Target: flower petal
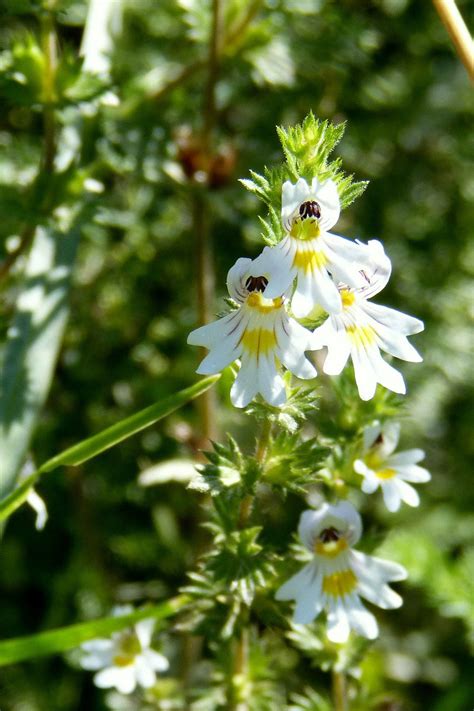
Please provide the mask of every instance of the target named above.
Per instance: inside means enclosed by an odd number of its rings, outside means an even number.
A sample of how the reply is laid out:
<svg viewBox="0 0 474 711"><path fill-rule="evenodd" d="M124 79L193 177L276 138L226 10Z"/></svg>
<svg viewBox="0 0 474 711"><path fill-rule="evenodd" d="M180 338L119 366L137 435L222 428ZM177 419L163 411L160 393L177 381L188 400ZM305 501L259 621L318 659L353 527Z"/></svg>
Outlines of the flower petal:
<svg viewBox="0 0 474 711"><path fill-rule="evenodd" d="M149 663L147 658L143 655L137 655L135 662L135 669L136 679L139 685L145 689L153 687L156 682L156 675L154 669Z"/></svg>
<svg viewBox="0 0 474 711"><path fill-rule="evenodd" d="M425 455L424 451L420 449L417 448L413 449L407 450L391 455L387 461L387 462L391 467L396 468L400 466L404 466L416 464L424 459Z"/></svg>
<svg viewBox="0 0 474 711"><path fill-rule="evenodd" d="M358 578L364 578L375 581L384 582L393 582L407 579L407 572L405 568L397 563L366 554L360 551L351 551L351 559L354 570Z"/></svg>
<svg viewBox="0 0 474 711"><path fill-rule="evenodd" d="M396 512L400 507L401 499L401 495L399 489L397 480L389 480L387 481L383 481L382 484L383 499L387 509L391 512Z"/></svg>
<svg viewBox="0 0 474 711"><path fill-rule="evenodd" d="M404 335L413 335L424 330L424 325L422 321L397 310L388 307L367 302L364 305L364 309L370 316L383 325L391 329Z"/></svg>
<svg viewBox="0 0 474 711"><path fill-rule="evenodd" d="M339 375L342 371L346 364L351 352L351 343L344 327L338 324L337 329L333 330L331 339L328 344L328 353L324 363L323 370L327 375Z"/></svg>
<svg viewBox="0 0 474 711"><path fill-rule="evenodd" d="M148 619L141 620L135 624L135 630L142 649L150 646L152 637L156 622L156 620L152 618L146 618Z"/></svg>
<svg viewBox="0 0 474 711"><path fill-rule="evenodd" d="M252 357L247 357L242 359L241 367L232 386L230 394L231 400L234 406L240 408L246 407L258 392L259 387L257 363L256 358Z"/></svg>
<svg viewBox="0 0 474 711"><path fill-rule="evenodd" d="M401 498L406 504L412 507L416 507L419 506L420 498L418 493L412 486L402 479L398 479L397 482Z"/></svg>
<svg viewBox="0 0 474 711"><path fill-rule="evenodd" d="M407 465L409 466L397 467L397 473L399 478L405 481L413 483L424 483L431 480L431 475L429 471L422 467L415 465Z"/></svg>
<svg viewBox="0 0 474 711"><path fill-rule="evenodd" d="M346 642L349 636L350 630L348 615L340 598L330 599L327 620L328 627L327 632L327 637L332 642L341 644Z"/></svg>
<svg viewBox="0 0 474 711"><path fill-rule="evenodd" d="M231 297L240 303L244 302L248 293L245 287L245 282L250 267L252 263L252 260L248 258L239 258L228 272L226 281L229 294Z"/></svg>
<svg viewBox="0 0 474 711"><path fill-rule="evenodd" d="M148 663L155 671L159 672L163 672L169 669L169 662L167 658L163 655L152 649L147 649L143 651L143 655L146 659Z"/></svg>
<svg viewBox="0 0 474 711"><path fill-rule="evenodd" d="M275 362L275 357L273 351L266 354L260 354L258 361L257 371L258 375L258 390L267 402L271 405L278 407L282 405L286 402L286 390L285 383L281 375L277 370Z"/></svg>
<svg viewBox="0 0 474 711"><path fill-rule="evenodd" d="M377 377L375 373L366 351L353 346L351 350L351 355L354 367L355 378L360 398L365 401L372 399L375 394L377 383Z"/></svg>
<svg viewBox="0 0 474 711"><path fill-rule="evenodd" d="M313 378L317 376L317 372L315 368L305 356L305 350L312 350L312 334L293 319L286 317L276 321L275 327L278 345L277 355L286 368L296 376L305 379Z"/></svg>
<svg viewBox="0 0 474 711"><path fill-rule="evenodd" d="M366 609L362 604L358 596L353 594L346 603L346 607L350 625L355 632L368 639L375 639L378 635L378 627L377 622L373 614Z"/></svg>

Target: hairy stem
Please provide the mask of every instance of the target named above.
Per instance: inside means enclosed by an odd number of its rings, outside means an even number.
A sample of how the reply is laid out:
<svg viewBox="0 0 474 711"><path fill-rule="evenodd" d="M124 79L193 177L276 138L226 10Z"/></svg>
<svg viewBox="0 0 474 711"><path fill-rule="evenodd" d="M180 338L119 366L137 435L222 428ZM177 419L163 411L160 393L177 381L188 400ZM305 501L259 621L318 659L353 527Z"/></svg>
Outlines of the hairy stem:
<svg viewBox="0 0 474 711"><path fill-rule="evenodd" d="M333 670L332 675L332 685L333 699L334 711L347 711L347 694L346 679L344 673L339 671Z"/></svg>

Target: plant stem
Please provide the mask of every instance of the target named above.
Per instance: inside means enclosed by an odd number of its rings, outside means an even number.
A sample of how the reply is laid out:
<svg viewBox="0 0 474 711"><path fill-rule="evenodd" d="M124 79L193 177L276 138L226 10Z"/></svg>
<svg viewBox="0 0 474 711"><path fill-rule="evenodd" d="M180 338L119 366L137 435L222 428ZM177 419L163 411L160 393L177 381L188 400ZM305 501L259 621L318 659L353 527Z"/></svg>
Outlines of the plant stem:
<svg viewBox="0 0 474 711"><path fill-rule="evenodd" d="M347 711L348 708L347 703L347 696L346 679L344 673L333 669L332 674L332 685L333 697L334 711Z"/></svg>
<svg viewBox="0 0 474 711"><path fill-rule="evenodd" d="M213 155L212 136L216 120L216 107L215 92L218 75L219 45L219 40L222 30L222 15L221 0L212 0L213 18L209 42L208 67L208 75L203 104L202 130L201 135L202 149L206 157L206 184L207 190L197 190L194 199L194 223L197 251L197 283L198 318L200 326L208 323L211 317L211 310L214 297L215 276L212 249L210 217L206 192L209 192L210 170ZM206 392L201 399L202 436L204 440L217 439L218 433L216 413L216 397L215 392Z"/></svg>
<svg viewBox="0 0 474 711"><path fill-rule="evenodd" d="M249 632L243 621L241 633L236 645L234 659L234 667L232 683L232 703L229 707L234 711L248 711L248 706L247 701L239 696L239 691L243 688L245 694L245 680L248 674L248 662ZM272 426L271 420L267 419L263 424L261 433L256 446L256 458L258 462L262 463L265 459L270 441ZM254 496L249 493L243 499L240 505L238 524L238 529L243 529L246 525L250 517L254 500Z"/></svg>
<svg viewBox="0 0 474 711"><path fill-rule="evenodd" d="M457 53L464 65L471 80L474 80L474 42L458 9L455 0L433 0L434 5L445 27L448 32L455 47Z"/></svg>

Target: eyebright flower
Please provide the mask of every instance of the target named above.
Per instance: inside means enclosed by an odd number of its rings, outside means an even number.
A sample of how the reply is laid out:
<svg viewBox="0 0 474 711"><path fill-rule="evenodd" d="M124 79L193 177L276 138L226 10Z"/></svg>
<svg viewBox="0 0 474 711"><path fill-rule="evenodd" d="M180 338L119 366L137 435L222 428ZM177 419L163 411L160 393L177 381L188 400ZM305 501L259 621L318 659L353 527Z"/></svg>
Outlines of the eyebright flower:
<svg viewBox="0 0 474 711"><path fill-rule="evenodd" d="M268 265L268 285L264 292L266 298L272 298L286 291L297 277L297 284L292 300L292 310L297 318L305 317L316 305L320 305L330 313L338 313L342 310L341 296L331 276L353 287L363 286L363 279L360 272L364 265L360 261L364 254L358 243L327 232L337 222L340 212L340 203L336 185L331 179L321 182L314 177L310 185L301 177L294 185L287 180L282 186L282 221L288 233L276 247L265 247L261 257L262 261Z"/></svg>
<svg viewBox="0 0 474 711"><path fill-rule="evenodd" d="M419 496L415 489L408 483L423 483L429 481L431 476L427 470L417 465L425 456L422 449L412 449L393 454L398 444L400 433L400 424L395 422L388 422L381 426L379 422L364 428L363 457L354 461L354 470L364 477L361 487L365 493L371 494L381 487L385 504L389 511L394 512L398 510L402 501L413 507L419 506Z"/></svg>
<svg viewBox="0 0 474 711"><path fill-rule="evenodd" d="M286 400L285 384L279 366L280 362L297 377L307 379L315 377L318 373L305 356L305 350L311 350L312 333L289 317L285 305L286 295L282 293L277 298L269 299L262 295L268 280L258 270L250 259L240 258L228 272L227 285L230 296L241 305L238 309L210 324L205 325L191 332L188 338L188 344L207 347L210 351L196 371L201 374L215 374L237 359L241 358L241 366L231 390L231 400L236 407L245 407L259 392L270 405L281 406Z"/></svg>
<svg viewBox="0 0 474 711"><path fill-rule="evenodd" d="M316 349L327 345L328 353L323 368L325 373L331 375L340 375L350 355L354 366L355 378L361 400L370 400L374 395L378 383L390 390L403 395L407 390L402 375L382 358L380 349L398 358L413 362L421 362L422 358L413 346L407 341L407 336L423 331L424 326L422 321L390 308L374 304L367 300L384 288L390 276L391 264L380 242L374 240L365 245L360 246L367 250L368 257L367 266L363 271L366 286L355 289L341 283L339 287L343 308L341 314L333 314L314 332Z"/></svg>
<svg viewBox="0 0 474 711"><path fill-rule="evenodd" d="M348 639L350 628L366 638L373 639L379 634L376 619L362 604L359 595L383 609L397 609L402 603L402 598L388 586L388 582L406 579L406 570L398 564L374 557L352 549L361 536L362 528L360 515L349 502L343 501L333 505L325 503L317 510L303 511L299 525L299 535L303 543L314 556L313 560L283 585L276 593L277 600L295 600L294 622L300 624L310 624L324 609L327 614L327 636L332 642L343 643Z"/></svg>
<svg viewBox="0 0 474 711"><path fill-rule="evenodd" d="M80 661L82 668L89 670L99 670L94 677L94 684L100 688L115 688L122 694L132 693L138 685L144 688L151 688L156 682L156 672L162 672L167 670L169 666L168 660L150 647L155 621L151 619L145 619L138 622L131 628L113 634L110 639L96 639L85 643L80 647L85 654ZM114 607L113 614L118 615L128 614L134 610L131 606Z"/></svg>

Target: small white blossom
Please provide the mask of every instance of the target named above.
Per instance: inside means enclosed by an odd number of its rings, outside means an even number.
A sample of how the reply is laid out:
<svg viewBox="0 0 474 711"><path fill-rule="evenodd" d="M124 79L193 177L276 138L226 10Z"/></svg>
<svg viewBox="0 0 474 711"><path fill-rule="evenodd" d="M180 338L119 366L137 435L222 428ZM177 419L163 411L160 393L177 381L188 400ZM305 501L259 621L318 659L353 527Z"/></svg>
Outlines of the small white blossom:
<svg viewBox="0 0 474 711"><path fill-rule="evenodd" d="M150 647L155 621L151 619L145 619L136 623L133 627L113 634L110 639L96 639L85 643L80 647L84 653L80 663L83 669L97 671L94 677L94 684L100 688L116 688L121 694L131 694L138 685L146 689L156 685L156 672L162 672L167 670L169 666L168 660ZM113 615L124 615L134 611L130 605L114 608Z"/></svg>
<svg viewBox="0 0 474 711"><path fill-rule="evenodd" d="M343 307L338 289L331 276L353 287L363 286L361 271L364 267L363 260L365 253L358 243L327 232L339 220L340 204L336 183L329 179L323 182L314 177L310 185L301 177L295 184L285 181L282 191L282 221L288 234L274 247L265 248L260 258L268 267L268 285L264 291L266 298L272 298L286 291L297 278L296 287L292 300L292 310L297 318L305 317L315 306L320 305L330 313L339 313Z"/></svg>
<svg viewBox="0 0 474 711"><path fill-rule="evenodd" d="M420 449L407 450L394 454L400 435L400 424L393 422L387 422L382 426L378 423L366 427L364 431L363 457L354 461L354 470L364 477L361 487L365 493L371 494L381 487L385 504L389 511L394 512L398 510L402 501L413 507L419 506L419 496L415 489L408 483L423 483L429 481L431 477L429 471L417 465L425 456L424 452Z"/></svg>
<svg viewBox="0 0 474 711"><path fill-rule="evenodd" d="M407 336L423 331L424 326L422 321L390 308L374 304L367 300L384 288L390 276L391 264L380 242L374 240L365 245L361 245L367 252L368 257L363 274L365 281L365 287L354 289L344 284L339 285L343 308L341 314L333 314L314 332L316 349L327 345L328 352L323 368L324 372L330 375L340 375L350 355L353 361L356 382L361 399L368 400L374 396L378 383L390 390L403 395L406 391L406 386L402 375L382 358L380 350L407 361L421 362L422 358L413 346L407 341Z"/></svg>
<svg viewBox="0 0 474 711"><path fill-rule="evenodd" d="M228 272L227 283L230 296L241 305L238 309L210 324L205 325L191 332L188 338L188 344L207 347L210 351L196 371L201 374L215 374L240 357L241 366L231 390L231 400L236 407L245 407L259 392L270 405L281 406L286 400L286 391L281 372L280 363L299 378L308 379L318 375L315 369L305 356L305 351L312 350L312 334L288 315L285 305L286 295L280 294L277 298L267 299L262 293L267 283L266 277L258 270L264 266L260 260L258 269L250 259L240 258Z"/></svg>
<svg viewBox="0 0 474 711"><path fill-rule="evenodd" d="M341 643L347 641L351 628L357 633L372 640L379 634L376 619L362 604L359 596L384 609L398 608L402 603L401 597L390 588L386 583L406 579L406 570L398 564L374 557L352 549L361 536L362 526L359 514L349 502L344 501L333 505L325 503L317 510L309 510L302 513L298 531L302 542L314 556L312 561L306 565L276 592L276 600L295 600L294 622L298 624L310 624L324 609L327 614L327 636L332 642Z"/></svg>
<svg viewBox="0 0 474 711"><path fill-rule="evenodd" d="M83 69L92 73L107 76L110 70L110 57L114 44L114 37L120 33L122 25L123 0L89 0L88 10L80 52L84 58Z"/></svg>

